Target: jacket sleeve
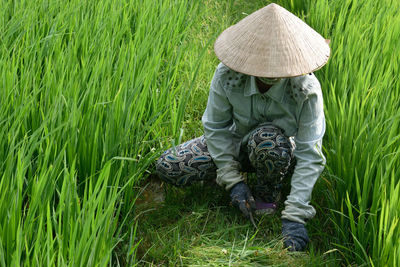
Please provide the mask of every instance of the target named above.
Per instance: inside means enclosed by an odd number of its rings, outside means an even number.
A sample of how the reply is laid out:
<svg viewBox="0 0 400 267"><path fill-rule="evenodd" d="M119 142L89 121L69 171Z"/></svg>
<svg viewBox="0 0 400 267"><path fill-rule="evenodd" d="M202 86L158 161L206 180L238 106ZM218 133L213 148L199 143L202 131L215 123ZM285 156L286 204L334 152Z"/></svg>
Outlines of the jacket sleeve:
<svg viewBox="0 0 400 267"><path fill-rule="evenodd" d="M295 139L296 147L294 153L297 162L295 168L291 181L291 191L285 203L285 208L282 214L282 218L298 222L305 224L306 220L312 218L315 214L315 209L309 204L314 185L324 168L325 162L325 158L322 152L322 141L325 131L325 118L323 108L323 99L320 87L319 82L315 82L307 99L304 101L299 118L298 129Z"/></svg>
<svg viewBox="0 0 400 267"><path fill-rule="evenodd" d="M227 97L225 89L222 87L221 78L222 74L221 65L217 69L212 80L208 100L207 106L202 118L203 127L208 150L213 160L217 167L217 178L216 180L219 185L224 186L228 190L237 183L244 180L239 172L240 166L238 159L238 151L236 142L233 141L233 137L230 128L233 124L232 106Z"/></svg>

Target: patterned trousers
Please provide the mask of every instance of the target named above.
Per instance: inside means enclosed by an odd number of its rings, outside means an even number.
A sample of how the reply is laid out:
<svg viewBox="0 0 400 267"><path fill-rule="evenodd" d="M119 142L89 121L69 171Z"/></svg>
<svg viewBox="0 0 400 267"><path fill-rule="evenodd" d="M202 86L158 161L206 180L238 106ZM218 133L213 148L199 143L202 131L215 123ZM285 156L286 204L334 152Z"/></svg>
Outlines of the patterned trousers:
<svg viewBox="0 0 400 267"><path fill-rule="evenodd" d="M281 129L271 125L265 125L257 128L251 132L246 146L242 147L240 161L243 172L254 172L256 177L255 181L247 181L255 197L264 201L277 203L280 199L281 191L284 185L287 184L295 165L295 160L293 155L294 147L294 142L283 134ZM165 151L157 161L156 166L156 172L161 179L171 184L178 186L182 186L189 185L197 181L216 179L216 167L208 151L205 137L201 136Z"/></svg>

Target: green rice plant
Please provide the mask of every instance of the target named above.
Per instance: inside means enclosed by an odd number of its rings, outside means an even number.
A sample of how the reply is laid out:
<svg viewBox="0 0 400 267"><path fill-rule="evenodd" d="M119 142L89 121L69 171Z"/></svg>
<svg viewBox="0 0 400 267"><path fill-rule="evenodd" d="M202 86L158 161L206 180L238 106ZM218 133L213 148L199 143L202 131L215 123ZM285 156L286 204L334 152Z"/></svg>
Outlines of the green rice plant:
<svg viewBox="0 0 400 267"><path fill-rule="evenodd" d="M137 183L152 170L151 165L162 149L202 133L200 119L206 103L209 82L217 61L211 50L213 39L227 26L269 2L261 1L142 1L138 0L66 1L2 1L0 12L0 213L0 266L102 265L133 265L139 261L135 253L149 236L137 236L143 226L134 219L138 217L135 202L138 197ZM347 264L367 264L375 266L396 266L400 255L399 204L399 83L396 77L399 67L399 58L396 53L400 34L399 2L393 0L373 1L340 0L299 1L277 1L297 14L331 41L332 55L327 65L317 73L324 91L327 125L324 147L327 158L327 173L322 177L328 190L324 200L334 229L332 245L342 254ZM200 240L207 245L204 253L217 253L216 260L227 263L223 248L238 263L267 263L266 245L250 237L238 239L218 236L219 230L214 228L216 234ZM206 263L200 243L190 243L184 254L179 242L172 242L173 254L189 264ZM311 262L320 260L311 253ZM178 241L183 238L172 231Z"/></svg>
<svg viewBox="0 0 400 267"><path fill-rule="evenodd" d="M174 1L39 1L2 1L0 13L0 75L1 79L0 132L0 187L2 194L0 198L0 209L2 216L0 220L0 263L5 266L40 266L71 265L96 266L133 264L138 242L134 225L134 203L138 193L133 187L145 174L159 152L159 144L168 142L168 137L178 138L186 104L191 84L197 74L194 70L201 53L188 64L186 58L190 44L185 40L193 17L198 14L200 5L196 2Z"/></svg>

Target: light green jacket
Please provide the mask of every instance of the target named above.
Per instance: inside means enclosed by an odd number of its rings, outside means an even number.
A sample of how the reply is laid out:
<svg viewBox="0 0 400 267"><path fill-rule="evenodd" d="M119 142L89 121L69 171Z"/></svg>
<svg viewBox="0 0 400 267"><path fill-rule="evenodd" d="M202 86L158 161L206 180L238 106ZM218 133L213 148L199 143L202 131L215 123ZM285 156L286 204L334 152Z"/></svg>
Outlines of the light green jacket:
<svg viewBox="0 0 400 267"><path fill-rule="evenodd" d="M273 86L264 94L259 93L256 84L255 77L239 73L232 70L220 63L217 68L211 84L207 107L203 115L202 120L208 149L217 167L217 183L229 190L234 185L243 180L240 170L239 155L242 146L247 144L248 134L258 126L269 123L281 128L286 136L293 137L296 147L294 152L297 162L291 181L291 191L285 203L285 208L282 214L282 218L302 223L315 215L315 209L309 204L313 187L324 167L325 159L321 150L323 136L325 132L325 119L323 109L323 99L320 84L316 77L312 74L291 78L283 79Z"/></svg>

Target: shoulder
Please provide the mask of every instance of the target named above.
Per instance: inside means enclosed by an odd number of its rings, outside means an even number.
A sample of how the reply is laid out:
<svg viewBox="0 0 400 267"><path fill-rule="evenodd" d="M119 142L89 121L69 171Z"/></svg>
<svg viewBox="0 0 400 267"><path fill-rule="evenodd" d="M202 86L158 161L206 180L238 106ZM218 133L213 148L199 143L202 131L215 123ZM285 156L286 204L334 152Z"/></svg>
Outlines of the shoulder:
<svg viewBox="0 0 400 267"><path fill-rule="evenodd" d="M317 78L313 73L311 73L304 75L290 78L290 83L294 93L300 93L300 92L306 95L307 96L313 94L321 94L321 87L320 83Z"/></svg>
<svg viewBox="0 0 400 267"><path fill-rule="evenodd" d="M297 102L302 102L311 97L312 98L322 99L322 93L320 84L316 76L312 73L304 75L290 78L289 79L289 93L293 99L294 98Z"/></svg>
<svg viewBox="0 0 400 267"><path fill-rule="evenodd" d="M214 78L214 80L220 84L224 89L230 91L234 91L238 90L243 87L245 83L248 76L248 75L234 71L222 63L220 63L217 68Z"/></svg>

